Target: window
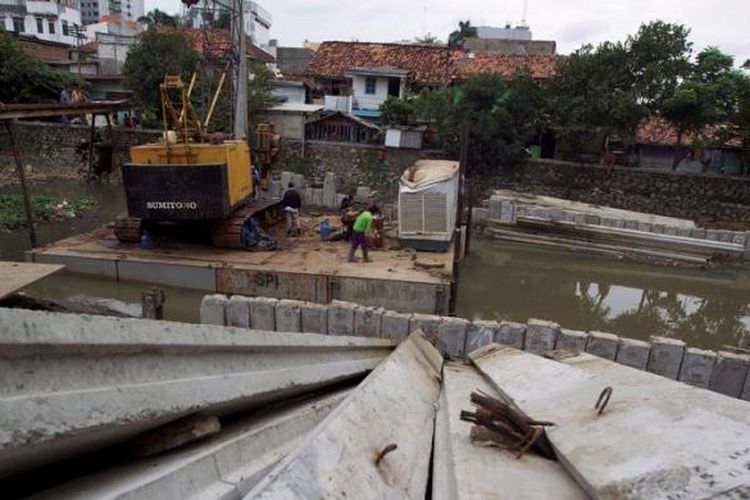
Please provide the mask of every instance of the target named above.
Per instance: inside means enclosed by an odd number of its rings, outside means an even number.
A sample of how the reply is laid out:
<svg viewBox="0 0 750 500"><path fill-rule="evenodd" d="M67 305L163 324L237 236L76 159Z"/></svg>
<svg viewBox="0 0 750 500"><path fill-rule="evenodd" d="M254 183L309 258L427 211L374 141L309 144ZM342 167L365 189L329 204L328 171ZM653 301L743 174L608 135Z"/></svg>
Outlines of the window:
<svg viewBox="0 0 750 500"><path fill-rule="evenodd" d="M24 31L24 18L14 17L13 20L13 31L17 33L23 33Z"/></svg>
<svg viewBox="0 0 750 500"><path fill-rule="evenodd" d="M62 22L62 32L63 36L67 36L69 35L68 22L64 20Z"/></svg>
<svg viewBox="0 0 750 500"><path fill-rule="evenodd" d="M401 79L392 77L388 79L388 95L395 97L400 97L400 91Z"/></svg>
<svg viewBox="0 0 750 500"><path fill-rule="evenodd" d="M374 76L366 76L365 79L365 94L375 95L376 91L376 77Z"/></svg>
<svg viewBox="0 0 750 500"><path fill-rule="evenodd" d="M55 34L55 23L53 20L49 20L48 23L48 32L51 34Z"/></svg>
<svg viewBox="0 0 750 500"><path fill-rule="evenodd" d="M36 23L37 33L43 33L43 19L40 18L36 18Z"/></svg>

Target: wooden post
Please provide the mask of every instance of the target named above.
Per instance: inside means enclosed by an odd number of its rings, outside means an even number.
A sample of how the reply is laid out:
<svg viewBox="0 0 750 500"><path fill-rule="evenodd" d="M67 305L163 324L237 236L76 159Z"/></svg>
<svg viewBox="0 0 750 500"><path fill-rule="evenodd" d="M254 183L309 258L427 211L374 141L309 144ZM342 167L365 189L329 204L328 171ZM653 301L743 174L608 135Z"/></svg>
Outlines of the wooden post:
<svg viewBox="0 0 750 500"><path fill-rule="evenodd" d="M143 318L160 320L163 319L163 305L166 300L165 294L162 289L155 287L141 292L142 316Z"/></svg>
<svg viewBox="0 0 750 500"><path fill-rule="evenodd" d="M24 170L15 140L13 124L9 121L5 121L5 127L9 136L10 143L16 166L16 173L21 186L25 212L29 233L31 247L34 248L37 246L37 241L34 223L31 199L26 180Z"/></svg>
<svg viewBox="0 0 750 500"><path fill-rule="evenodd" d="M464 185L468 150L468 123L464 121L461 132L459 160L459 181L454 234L454 249L451 284L451 294L449 300L449 315L453 316L456 314L456 310L461 252L461 223L463 219Z"/></svg>
<svg viewBox="0 0 750 500"><path fill-rule="evenodd" d="M90 131L90 139L88 157L88 166L87 181L91 180L92 176L93 168L94 144L95 136L95 124L96 114L92 113L92 119Z"/></svg>

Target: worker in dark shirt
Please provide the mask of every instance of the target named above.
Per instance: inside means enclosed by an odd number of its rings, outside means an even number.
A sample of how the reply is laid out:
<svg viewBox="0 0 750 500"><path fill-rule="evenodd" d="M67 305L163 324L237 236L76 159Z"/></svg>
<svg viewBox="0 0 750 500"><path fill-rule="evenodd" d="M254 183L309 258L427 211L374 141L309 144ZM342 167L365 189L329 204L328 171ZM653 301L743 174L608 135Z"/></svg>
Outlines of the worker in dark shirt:
<svg viewBox="0 0 750 500"><path fill-rule="evenodd" d="M287 189L283 195L282 202L287 218L287 235L297 236L300 234L299 219L299 215L301 207L301 197L295 188L293 183L290 182Z"/></svg>

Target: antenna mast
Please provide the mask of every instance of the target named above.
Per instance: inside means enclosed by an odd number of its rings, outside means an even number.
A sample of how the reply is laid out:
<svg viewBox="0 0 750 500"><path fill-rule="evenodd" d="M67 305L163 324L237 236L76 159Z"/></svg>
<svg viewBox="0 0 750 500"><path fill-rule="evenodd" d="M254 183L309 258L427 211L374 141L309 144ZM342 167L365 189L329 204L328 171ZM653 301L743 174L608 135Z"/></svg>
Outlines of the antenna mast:
<svg viewBox="0 0 750 500"><path fill-rule="evenodd" d="M521 24L524 26L527 26L527 19L526 21L527 16L528 4L528 0L524 0L523 7Z"/></svg>

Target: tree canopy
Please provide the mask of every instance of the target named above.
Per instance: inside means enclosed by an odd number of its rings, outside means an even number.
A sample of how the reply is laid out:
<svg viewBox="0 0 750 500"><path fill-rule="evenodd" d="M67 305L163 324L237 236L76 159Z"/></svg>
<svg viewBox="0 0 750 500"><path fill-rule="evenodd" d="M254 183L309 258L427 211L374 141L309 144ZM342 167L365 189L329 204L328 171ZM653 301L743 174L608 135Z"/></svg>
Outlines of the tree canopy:
<svg viewBox="0 0 750 500"><path fill-rule="evenodd" d="M450 33L448 39L448 46L462 46L465 38L476 37L477 35L477 28L472 26L470 20L464 21L459 21L458 29Z"/></svg>
<svg viewBox="0 0 750 500"><path fill-rule="evenodd" d="M0 102L9 103L26 103L48 101L57 102L61 90L81 83L73 74L54 69L39 59L28 53L18 41L11 35L0 31L0 84Z"/></svg>
<svg viewBox="0 0 750 500"><path fill-rule="evenodd" d="M176 27L178 24L177 16L172 16L156 8L155 8L145 14L138 19L139 22L147 24L149 27L154 26L163 26Z"/></svg>

